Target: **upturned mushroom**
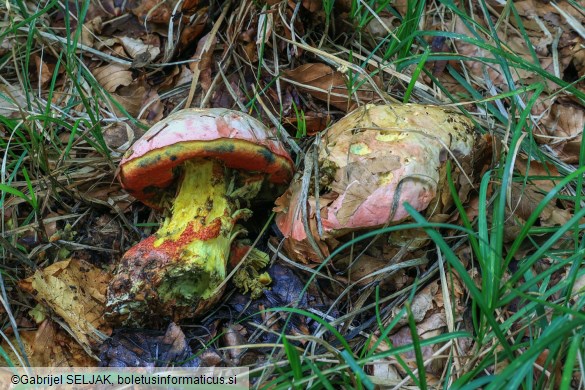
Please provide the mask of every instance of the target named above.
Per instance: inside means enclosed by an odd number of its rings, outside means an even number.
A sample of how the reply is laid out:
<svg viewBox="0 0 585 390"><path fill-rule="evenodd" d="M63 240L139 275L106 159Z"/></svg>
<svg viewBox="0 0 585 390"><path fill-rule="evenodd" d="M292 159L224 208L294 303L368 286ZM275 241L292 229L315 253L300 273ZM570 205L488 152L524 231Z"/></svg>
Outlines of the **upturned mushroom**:
<svg viewBox="0 0 585 390"><path fill-rule="evenodd" d="M222 292L218 288L226 276L226 267L232 242L244 229L236 223L251 216L250 202L259 197L272 200L284 191L293 174L293 164L289 155L274 133L249 115L230 109L185 109L174 114L155 125L140 138L125 155L120 164L118 177L124 189L147 205L165 212L167 216L156 233L140 242L125 253L108 288L107 301L107 314L113 322L142 323L154 318L168 317L177 320L198 315L220 298Z"/></svg>
<svg viewBox="0 0 585 390"><path fill-rule="evenodd" d="M303 195L300 181L294 182L286 193L276 201L276 223L286 238L285 246L294 257L303 262L320 260L315 251L315 244L327 255L327 240L333 241L349 232L397 224L410 218L403 204L408 203L418 211L440 212L451 205L440 194L448 195L445 171L447 159L455 160L456 178L462 178L456 185L461 188L469 186L467 181L476 138L471 121L462 115L449 112L437 106L408 104L404 105L366 105L350 113L327 130L318 148L319 182L319 210L314 192ZM308 220L303 222L303 206L307 209ZM312 244L308 238L309 233L313 237Z"/></svg>

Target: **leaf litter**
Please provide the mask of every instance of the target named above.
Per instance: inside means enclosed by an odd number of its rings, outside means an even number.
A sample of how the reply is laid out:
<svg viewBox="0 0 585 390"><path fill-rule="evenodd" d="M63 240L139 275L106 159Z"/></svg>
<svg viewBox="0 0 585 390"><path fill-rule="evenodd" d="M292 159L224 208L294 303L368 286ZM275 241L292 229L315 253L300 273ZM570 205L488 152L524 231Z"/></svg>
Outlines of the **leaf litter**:
<svg viewBox="0 0 585 390"><path fill-rule="evenodd" d="M330 344L336 341L317 322L303 316L262 310L288 306L320 315L345 334L355 349L379 338L380 330L372 323L375 291L387 298L380 302L384 326L398 314L417 277L427 283L419 287L410 306L421 339L444 333L454 323L470 330L466 289L458 279L438 282L435 250L415 232L402 231L354 244L321 267L325 258L364 230L331 236L321 234L328 210L345 190L345 201L335 217L344 224L351 220L368 191L399 166L392 156L367 168L359 162L348 164L344 176L322 163L317 153L311 170L294 182L274 208L289 224L305 215L307 225L294 225L298 231L311 231L312 240L278 243L281 233L273 224L268 248L273 260L268 270L273 282L257 300L240 293L227 294L222 305L206 317L160 329L117 330L103 343L111 330L100 314L109 271L125 250L149 232L160 219L121 190L115 179L116 166L124 151L149 127L190 100L192 107L237 107L275 125L270 118L276 118L309 159L313 149L326 142L327 129L355 108L401 99L415 77L414 66L396 67L377 48L401 22L397 15L407 15L407 2L396 2L393 12L352 14L351 2L340 1L328 17L321 1L202 4L197 1L110 1L88 4L81 26L77 26L82 10L71 1L42 16L41 33L53 28L54 34L32 35L35 51L28 63L31 83L27 88L17 68L25 63L15 49L24 47L23 34L0 23L0 55L8 56L0 80L0 137L3 147L2 181L27 196L2 191L2 236L38 267L24 270L17 257L7 250L3 265L12 277L10 299L26 299L36 309L13 311L19 322L32 330L19 331L31 362L44 366L82 366L96 364L126 366L161 364L170 365L202 352L188 364L259 364L272 358L272 349L253 345L277 342L281 333L288 334L298 347L311 346L317 356L332 359L326 348L317 348L310 336L317 334ZM571 2L516 1L512 15L509 4L489 0L487 10L473 10L474 24L446 10L422 19L420 27L430 31L452 31L467 39L426 37L433 53L445 57L422 65L429 71L416 78L410 101L435 104L448 103L447 94L454 96L480 126L490 129L493 137L506 140L507 129L489 116L504 115L512 103L526 104L532 92L499 98L509 90L507 71L493 51L475 44L478 36L493 45L496 39L502 44L501 55L512 61L511 81L521 88L543 81L545 88L530 112L534 141L549 160L521 151L516 159L515 174L519 180L509 188L505 230L510 243L546 194L579 163L584 122L583 81L585 66L583 15ZM496 164L502 149L489 142L482 146L480 161L452 160L461 198L471 221L478 215L478 177ZM438 168L442 195L423 213L434 222L461 222L450 198L443 165ZM560 197L546 206L536 222L542 228L566 225L576 211L573 202ZM367 373L389 384L407 383L409 375L395 358L369 365ZM423 348L423 358L433 360L426 372L430 383L438 383L446 360L441 355L446 344ZM413 343L404 317L377 348L381 349ZM86 72L77 86L60 51L67 51ZM35 118L47 106L59 121ZM2 6L0 13L22 21L22 16ZM64 46L80 30L78 48ZM574 296L582 293L582 274L573 286ZM411 369L415 368L412 352L401 355ZM471 345L457 345L456 350L462 360ZM470 273L476 281L482 276L466 261ZM466 185L466 169L476 174ZM259 234L258 226L246 226L252 234ZM155 358L157 348L164 351L158 364ZM562 195L572 195L574 188L566 187ZM315 276L304 296L300 291ZM537 68L557 78L544 78ZM498 35L488 33L494 22ZM549 233L533 238L540 243ZM39 203L30 203L33 191ZM462 248L457 255L470 258ZM85 93L86 102L74 97ZM361 144L352 149L359 156ZM321 41L326 24L328 35Z"/></svg>

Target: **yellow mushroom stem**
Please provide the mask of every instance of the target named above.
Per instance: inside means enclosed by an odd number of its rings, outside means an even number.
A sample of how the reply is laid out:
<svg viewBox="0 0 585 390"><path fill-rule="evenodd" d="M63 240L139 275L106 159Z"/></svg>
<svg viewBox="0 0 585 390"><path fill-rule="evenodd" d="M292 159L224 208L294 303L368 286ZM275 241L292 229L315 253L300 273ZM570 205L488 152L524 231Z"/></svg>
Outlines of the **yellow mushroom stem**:
<svg viewBox="0 0 585 390"><path fill-rule="evenodd" d="M210 159L202 159L184 163L181 182L167 216L158 231L126 252L117 271L108 293L108 311L111 316L122 316L123 322L138 320L150 311L167 313L175 318L196 315L198 305L216 299L221 292L218 288L226 277L226 268L233 239L244 230L236 222L251 216L251 210L240 207L240 201L246 201L256 196L260 190L262 183L261 178L236 181L233 173L219 161Z"/></svg>
<svg viewBox="0 0 585 390"><path fill-rule="evenodd" d="M154 250L170 251L169 255L177 260L167 266L163 282L158 289L160 297L164 301L175 299L190 301L194 298L209 299L216 287L226 278L226 268L235 222L244 214L249 215L249 210L237 210L233 201L227 197L229 180L226 176L226 170L221 162L214 160L200 160L185 163L183 169L183 179L179 187L177 195L173 203L171 215L167 217L155 235L156 239L153 243Z"/></svg>

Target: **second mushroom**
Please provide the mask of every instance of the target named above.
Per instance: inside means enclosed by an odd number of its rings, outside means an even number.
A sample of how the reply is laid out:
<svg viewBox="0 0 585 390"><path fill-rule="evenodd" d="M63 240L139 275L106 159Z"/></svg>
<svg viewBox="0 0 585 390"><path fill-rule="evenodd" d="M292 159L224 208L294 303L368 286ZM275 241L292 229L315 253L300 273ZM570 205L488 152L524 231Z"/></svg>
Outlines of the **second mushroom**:
<svg viewBox="0 0 585 390"><path fill-rule="evenodd" d="M133 247L123 256L108 290L107 301L107 315L117 322L143 323L150 318L163 316L176 320L197 315L221 296L219 287L226 277L226 267L233 239L244 230L236 222L250 216L251 211L248 207L253 199L259 196L273 199L281 193L292 177L293 165L290 156L274 134L257 120L245 114L226 109L186 109L176 113L154 126L135 143L121 161L119 178L125 190L147 205L164 211L166 216L158 231Z"/></svg>
<svg viewBox="0 0 585 390"><path fill-rule="evenodd" d="M460 114L452 113L438 106L407 104L403 105L366 105L352 112L329 128L324 134L322 141L317 146L319 174L317 188L302 185L301 181L295 181L286 193L276 201L276 223L286 239L284 245L288 253L301 263L320 262L338 242L337 240L348 233L398 224L411 218L403 205L408 202L415 210L429 214L442 213L451 206L446 171L447 160L453 160L454 176L462 198L471 187L470 178L477 136L471 120ZM406 233L406 237L397 235L390 237L394 244L411 246L416 242L425 241L413 233ZM311 177L306 183L315 183Z"/></svg>

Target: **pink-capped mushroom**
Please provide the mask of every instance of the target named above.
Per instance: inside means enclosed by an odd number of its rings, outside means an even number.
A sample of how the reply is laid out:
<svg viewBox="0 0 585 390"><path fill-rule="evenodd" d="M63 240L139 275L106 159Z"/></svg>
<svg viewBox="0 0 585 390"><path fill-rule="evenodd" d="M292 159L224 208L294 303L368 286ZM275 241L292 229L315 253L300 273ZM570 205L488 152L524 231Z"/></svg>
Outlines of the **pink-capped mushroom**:
<svg viewBox="0 0 585 390"><path fill-rule="evenodd" d="M125 253L108 288L107 301L107 314L114 322L143 323L153 318L169 317L175 321L200 314L221 296L219 287L226 277L226 267L232 242L244 230L235 223L250 216L249 204L258 196L274 199L283 191L293 175L293 164L289 155L274 133L257 120L246 114L227 109L189 109L181 110L155 125L134 144L121 161L118 176L123 188L146 205L165 211L167 216L156 233L137 244Z"/></svg>
<svg viewBox="0 0 585 390"><path fill-rule="evenodd" d="M302 187L299 181L293 183L287 192L276 201L277 209L276 223L287 240L286 245L299 261L319 260L307 238L307 232L303 221L301 200L307 198L308 226L315 242L327 254L326 240L336 239L349 232L376 228L400 223L408 219L409 215L404 207L405 202L422 212L440 201L438 196L445 183L444 167L447 159L469 160L472 155L476 137L472 122L463 115L455 114L437 106L408 104L404 105L366 105L350 113L327 130L318 148L320 179L319 210L316 210L316 200L314 193L302 197ZM317 213L319 212L322 234L318 230Z"/></svg>

